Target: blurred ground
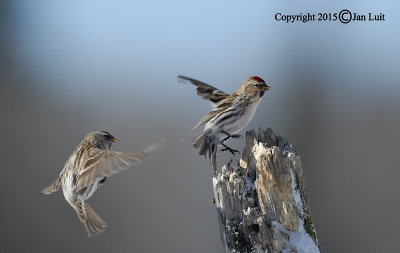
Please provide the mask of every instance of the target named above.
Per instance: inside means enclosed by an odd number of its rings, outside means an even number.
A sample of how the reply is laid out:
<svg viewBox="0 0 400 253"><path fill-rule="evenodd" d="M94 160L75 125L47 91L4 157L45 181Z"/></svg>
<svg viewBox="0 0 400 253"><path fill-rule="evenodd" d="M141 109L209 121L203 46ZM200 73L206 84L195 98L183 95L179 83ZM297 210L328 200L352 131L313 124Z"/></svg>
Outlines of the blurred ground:
<svg viewBox="0 0 400 253"><path fill-rule="evenodd" d="M398 153L400 114L399 34L394 32L400 24L394 12L399 6L392 1L316 4L312 1L297 3L266 3L259 1L248 3L213 2L191 3L177 1L156 4L119 1L108 2L2 1L0 5L0 128L5 143L0 147L3 173L0 194L2 200L0 242L5 252L156 252L222 252L215 209L212 203L212 169L209 162L198 156L190 141L180 142L180 138L211 108L209 103L196 96L193 87L177 82L176 75L184 74L214 85L227 92L233 92L247 76L259 75L273 88L265 97L247 129L272 127L275 131L291 141L302 158L310 194L313 217L323 252L394 252L397 248L400 206L398 194ZM135 152L164 135L168 140L164 149L137 166L114 177L90 199L91 205L108 224L108 230L100 236L88 240L73 210L64 199L61 192L48 196L41 194L40 190L56 178L66 159L87 133L95 129L107 130L120 140L112 149ZM343 6L351 10L386 12L387 21L380 23L324 23L288 24L276 22L273 18L276 12L336 11ZM220 166L228 160L229 156L223 155L217 159ZM242 149L242 140L229 142L234 147Z"/></svg>

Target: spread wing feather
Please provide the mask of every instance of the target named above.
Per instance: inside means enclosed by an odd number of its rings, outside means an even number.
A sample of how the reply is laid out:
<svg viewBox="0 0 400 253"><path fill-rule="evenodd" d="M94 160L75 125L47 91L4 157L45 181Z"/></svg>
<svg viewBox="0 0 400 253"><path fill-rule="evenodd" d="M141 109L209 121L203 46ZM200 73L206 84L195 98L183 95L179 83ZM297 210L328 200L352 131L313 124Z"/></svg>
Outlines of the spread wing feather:
<svg viewBox="0 0 400 253"><path fill-rule="evenodd" d="M138 153L127 153L115 151L92 149L88 157L90 157L78 174L76 180L76 188L78 191L83 188L94 182L100 178L109 177L127 168L140 162L144 157L161 148L161 146L165 141L164 139L157 143L150 146L143 151Z"/></svg>
<svg viewBox="0 0 400 253"><path fill-rule="evenodd" d="M215 104L217 104L229 96L231 94L229 94L214 87L205 83L182 75L181 74L178 78L189 81L198 88L196 88L197 95L202 96L204 99L209 100Z"/></svg>

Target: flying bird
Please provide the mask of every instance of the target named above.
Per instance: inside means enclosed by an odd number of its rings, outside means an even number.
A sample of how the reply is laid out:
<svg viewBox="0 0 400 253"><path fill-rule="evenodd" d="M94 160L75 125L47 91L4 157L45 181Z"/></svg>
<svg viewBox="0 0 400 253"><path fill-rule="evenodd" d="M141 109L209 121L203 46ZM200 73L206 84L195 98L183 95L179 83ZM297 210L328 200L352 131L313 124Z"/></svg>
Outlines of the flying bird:
<svg viewBox="0 0 400 253"><path fill-rule="evenodd" d="M165 141L164 138L156 144L151 145L140 153L127 153L115 151L110 151L111 144L119 141L106 131L92 131L86 136L69 157L57 179L50 185L42 190L42 193L49 194L58 190L61 185L63 190L64 196L67 201L75 210L89 237L93 234L98 234L104 231L107 225L89 205L87 201L94 193L100 185L104 184L109 177L133 165L138 163L147 155L159 149Z"/></svg>
<svg viewBox="0 0 400 253"><path fill-rule="evenodd" d="M182 141L196 129L205 124L203 133L193 139L194 147L199 150L199 155L209 158L213 166L215 175L217 171L216 157L218 144L224 147L219 151L230 151L234 156L237 151L229 147L224 142L231 138L238 138L237 133L241 131L251 120L254 115L255 111L266 91L270 89L263 79L257 76L253 76L246 79L242 84L239 89L232 94L229 94L203 82L185 76L179 75L179 79L188 81L196 86L197 94L207 100L211 101L214 105L214 109L201 119L182 139Z"/></svg>

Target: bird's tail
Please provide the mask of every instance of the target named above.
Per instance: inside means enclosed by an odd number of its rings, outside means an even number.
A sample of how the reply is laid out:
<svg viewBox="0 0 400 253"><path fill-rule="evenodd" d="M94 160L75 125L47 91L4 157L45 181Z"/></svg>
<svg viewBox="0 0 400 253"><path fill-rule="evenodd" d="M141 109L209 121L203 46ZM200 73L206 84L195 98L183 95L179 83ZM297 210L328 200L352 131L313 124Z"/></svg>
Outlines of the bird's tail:
<svg viewBox="0 0 400 253"><path fill-rule="evenodd" d="M199 155L203 156L206 158L208 156L213 166L215 174L217 173L217 165L216 161L217 149L219 142L218 137L213 131L209 130L207 130L200 135L195 137L193 140L194 144L192 145L197 149L199 149Z"/></svg>
<svg viewBox="0 0 400 253"><path fill-rule="evenodd" d="M88 235L88 237L91 237L92 233L96 234L100 234L101 233L106 229L107 225L89 205L89 204L85 202L79 203L79 202L75 205L75 209L80 220L84 226L86 231Z"/></svg>
<svg viewBox="0 0 400 253"><path fill-rule="evenodd" d="M59 188L61 184L62 177L60 174L59 178L56 179L53 183L42 190L41 192L45 194L51 194L53 192L58 191Z"/></svg>

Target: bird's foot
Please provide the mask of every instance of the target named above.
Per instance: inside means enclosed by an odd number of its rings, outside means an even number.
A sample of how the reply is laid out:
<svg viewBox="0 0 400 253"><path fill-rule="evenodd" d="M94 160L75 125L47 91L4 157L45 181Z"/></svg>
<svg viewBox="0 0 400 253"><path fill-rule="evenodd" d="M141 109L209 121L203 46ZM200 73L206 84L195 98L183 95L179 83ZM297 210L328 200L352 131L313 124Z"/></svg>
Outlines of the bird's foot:
<svg viewBox="0 0 400 253"><path fill-rule="evenodd" d="M104 177L103 179L99 181L99 184L103 184L107 181L107 177Z"/></svg>
<svg viewBox="0 0 400 253"><path fill-rule="evenodd" d="M232 135L224 131L221 132L226 135L228 136L223 139L222 138L222 142L224 142L231 138L232 138L236 139L241 137L242 136L238 134L234 134Z"/></svg>
<svg viewBox="0 0 400 253"><path fill-rule="evenodd" d="M218 152L218 153L228 151L234 156L237 154L235 153L240 153L240 151L233 149L224 144L220 144L225 148L220 149Z"/></svg>
<svg viewBox="0 0 400 253"><path fill-rule="evenodd" d="M237 134L233 134L235 135L230 135L230 138L232 138L236 139L241 137L241 135Z"/></svg>

